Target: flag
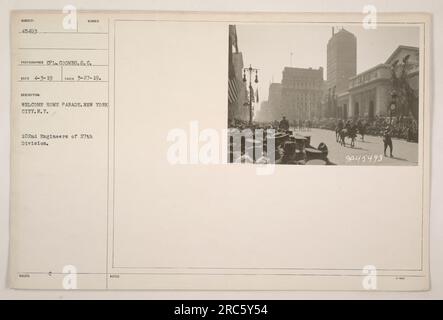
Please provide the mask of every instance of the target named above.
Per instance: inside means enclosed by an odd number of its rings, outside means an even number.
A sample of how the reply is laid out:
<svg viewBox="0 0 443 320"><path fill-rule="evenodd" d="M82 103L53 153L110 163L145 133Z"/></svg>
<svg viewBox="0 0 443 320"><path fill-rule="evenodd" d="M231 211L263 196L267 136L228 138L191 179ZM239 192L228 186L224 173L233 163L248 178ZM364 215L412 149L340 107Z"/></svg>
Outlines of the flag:
<svg viewBox="0 0 443 320"><path fill-rule="evenodd" d="M238 43L236 31L236 26L234 25L229 25L229 34L232 40L231 45L231 49L233 45L234 48L236 53L238 53Z"/></svg>
<svg viewBox="0 0 443 320"><path fill-rule="evenodd" d="M245 87L244 94L245 92L244 103L243 105L245 106L249 106L249 101L250 99L248 90Z"/></svg>
<svg viewBox="0 0 443 320"><path fill-rule="evenodd" d="M235 25L229 25L229 50L228 55L229 53L228 61L229 66L228 95L228 101L230 105L236 102L238 98L239 86L235 71L235 67L233 61L233 48L234 46L237 52L238 48L237 43L237 38Z"/></svg>
<svg viewBox="0 0 443 320"><path fill-rule="evenodd" d="M229 83L228 98L230 104L234 103L237 101L238 97L238 86L237 79L235 78L231 79L229 79Z"/></svg>
<svg viewBox="0 0 443 320"><path fill-rule="evenodd" d="M254 103L255 101L255 95L254 90L251 84L249 88L249 93L251 101L251 103Z"/></svg>
<svg viewBox="0 0 443 320"><path fill-rule="evenodd" d="M259 103L259 98L258 87L256 90L256 102Z"/></svg>

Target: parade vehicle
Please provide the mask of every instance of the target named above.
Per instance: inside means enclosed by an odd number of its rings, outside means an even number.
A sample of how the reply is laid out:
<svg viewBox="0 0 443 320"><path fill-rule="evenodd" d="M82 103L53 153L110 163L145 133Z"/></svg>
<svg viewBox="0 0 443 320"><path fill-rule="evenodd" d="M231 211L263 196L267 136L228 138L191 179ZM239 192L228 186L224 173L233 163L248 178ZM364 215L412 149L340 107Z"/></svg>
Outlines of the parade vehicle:
<svg viewBox="0 0 443 320"><path fill-rule="evenodd" d="M325 165L330 164L328 157L328 149L326 144L322 142L316 147L311 145L311 135L304 135L290 131L285 132L280 135L281 142L277 138L275 145L279 148L283 148L284 159L279 163L284 164L294 164Z"/></svg>
<svg viewBox="0 0 443 320"><path fill-rule="evenodd" d="M265 137L252 135L247 136L240 130L237 131L238 136L234 136L230 141L229 158L229 162L233 163L258 163L262 164L271 163L279 164L316 165L327 165L332 164L328 158L328 148L326 144L322 142L317 147L311 146L311 136L299 134L289 130L280 130L269 133ZM271 156L269 148L273 148L274 155Z"/></svg>

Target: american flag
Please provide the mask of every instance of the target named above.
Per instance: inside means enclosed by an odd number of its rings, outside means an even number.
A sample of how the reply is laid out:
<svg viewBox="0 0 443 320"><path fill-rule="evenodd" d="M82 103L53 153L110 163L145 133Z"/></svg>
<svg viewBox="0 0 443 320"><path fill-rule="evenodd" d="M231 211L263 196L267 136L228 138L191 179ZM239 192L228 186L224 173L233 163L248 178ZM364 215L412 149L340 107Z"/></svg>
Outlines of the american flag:
<svg viewBox="0 0 443 320"><path fill-rule="evenodd" d="M230 77L229 82L228 99L230 104L234 103L236 102L238 98L238 94L239 88L237 79L234 77L234 78L231 79Z"/></svg>
<svg viewBox="0 0 443 320"><path fill-rule="evenodd" d="M236 76L235 69L233 61L233 51L235 48L235 52L238 52L237 38L236 29L235 25L229 25L229 71L228 94L228 100L230 104L237 102L239 91L239 84Z"/></svg>

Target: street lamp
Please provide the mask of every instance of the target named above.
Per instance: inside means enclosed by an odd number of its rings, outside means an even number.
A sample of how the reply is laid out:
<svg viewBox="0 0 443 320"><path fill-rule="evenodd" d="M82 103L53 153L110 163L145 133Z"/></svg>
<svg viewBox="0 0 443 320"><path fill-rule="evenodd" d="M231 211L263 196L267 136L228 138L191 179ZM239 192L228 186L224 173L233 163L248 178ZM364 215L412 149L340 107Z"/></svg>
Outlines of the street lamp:
<svg viewBox="0 0 443 320"><path fill-rule="evenodd" d="M249 109L249 124L252 125L253 113L253 108L254 92L252 84L252 77L253 73L255 73L255 77L254 81L257 85L258 81L258 69L254 68L253 69L251 65L247 68L243 68L243 82L247 83L248 81L246 73L249 73L249 105L248 103Z"/></svg>
<svg viewBox="0 0 443 320"><path fill-rule="evenodd" d="M396 102L397 98L397 94L395 90L392 90L390 94L391 96L391 102L389 107L390 125L392 124L392 117L395 112L397 107Z"/></svg>

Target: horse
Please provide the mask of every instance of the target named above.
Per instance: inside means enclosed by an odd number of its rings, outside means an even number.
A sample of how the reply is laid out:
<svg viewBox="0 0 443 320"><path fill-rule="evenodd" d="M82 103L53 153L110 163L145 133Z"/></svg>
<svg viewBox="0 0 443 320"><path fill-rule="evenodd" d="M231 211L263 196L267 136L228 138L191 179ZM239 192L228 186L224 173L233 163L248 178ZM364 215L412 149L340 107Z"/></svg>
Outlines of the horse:
<svg viewBox="0 0 443 320"><path fill-rule="evenodd" d="M355 146L355 142L356 136L355 130L351 128L345 128L339 131L340 140L340 144L343 146L346 146L346 142L345 140L346 138L350 138L351 139L351 143L350 144L352 148Z"/></svg>
<svg viewBox="0 0 443 320"><path fill-rule="evenodd" d="M336 142L341 142L340 137L340 130L341 132L344 128L344 127L343 123L338 123L336 127L335 126Z"/></svg>
<svg viewBox="0 0 443 320"><path fill-rule="evenodd" d="M366 133L366 126L367 125L363 124L358 128L358 130L361 136L362 141L364 141L364 137Z"/></svg>
<svg viewBox="0 0 443 320"><path fill-rule="evenodd" d="M338 142L341 142L340 137L340 132L344 129L342 129L337 126L335 129L336 141L336 142L340 143Z"/></svg>

